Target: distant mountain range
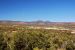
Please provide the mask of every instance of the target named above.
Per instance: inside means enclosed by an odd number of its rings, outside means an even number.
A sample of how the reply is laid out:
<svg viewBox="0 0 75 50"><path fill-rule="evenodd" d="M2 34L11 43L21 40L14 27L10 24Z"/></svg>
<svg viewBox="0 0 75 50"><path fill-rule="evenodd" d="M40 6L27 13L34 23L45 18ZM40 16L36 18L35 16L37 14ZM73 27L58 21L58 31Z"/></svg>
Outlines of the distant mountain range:
<svg viewBox="0 0 75 50"><path fill-rule="evenodd" d="M6 23L11 24L43 24L41 25L46 24L61 24L59 25L64 24L75 24L75 22L57 22L45 21L40 20L36 21L27 22L21 21L17 21L5 20L0 20L0 24L8 24Z"/></svg>
<svg viewBox="0 0 75 50"><path fill-rule="evenodd" d="M8 25L12 24L10 25L14 24L21 25L30 26L34 26L47 27L61 27L70 29L74 29L75 31L75 22L57 22L45 21L40 20L36 21L27 22L21 21L17 21L5 20L0 20L0 24L7 24L5 25L9 24Z"/></svg>
<svg viewBox="0 0 75 50"><path fill-rule="evenodd" d="M0 20L0 24L22 24L26 25L39 26L48 26L52 27L53 26L62 27L75 28L75 22L56 22L44 21L41 20L37 21L25 22L21 21L17 21L5 20Z"/></svg>

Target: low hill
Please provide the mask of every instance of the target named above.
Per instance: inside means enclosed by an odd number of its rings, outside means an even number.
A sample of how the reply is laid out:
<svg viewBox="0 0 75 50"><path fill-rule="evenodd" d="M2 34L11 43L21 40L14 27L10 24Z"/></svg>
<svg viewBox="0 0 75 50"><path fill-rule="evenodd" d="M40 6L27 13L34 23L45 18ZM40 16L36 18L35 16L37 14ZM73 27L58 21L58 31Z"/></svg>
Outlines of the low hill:
<svg viewBox="0 0 75 50"><path fill-rule="evenodd" d="M56 22L44 21L35 21L29 22L17 21L4 20L0 20L0 24L15 24L22 25L35 26L48 27L62 27L66 28L75 29L75 22Z"/></svg>

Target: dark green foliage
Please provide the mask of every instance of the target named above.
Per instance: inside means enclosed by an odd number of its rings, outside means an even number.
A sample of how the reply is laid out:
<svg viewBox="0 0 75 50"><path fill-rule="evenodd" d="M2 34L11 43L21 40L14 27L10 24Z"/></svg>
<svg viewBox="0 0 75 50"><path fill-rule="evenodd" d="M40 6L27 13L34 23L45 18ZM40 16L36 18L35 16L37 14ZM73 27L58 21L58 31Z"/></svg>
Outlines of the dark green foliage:
<svg viewBox="0 0 75 50"><path fill-rule="evenodd" d="M7 46L7 44L4 39L2 32L0 32L0 50L6 50Z"/></svg>
<svg viewBox="0 0 75 50"><path fill-rule="evenodd" d="M75 35L70 33L70 31L65 31L57 30L53 30L39 29L27 29L26 27L20 26L15 26L17 27L12 26L6 27L8 26L2 26L4 27L0 27L0 50L32 50L37 47L38 48L44 50L58 50L60 48L64 48L66 50L75 50Z"/></svg>

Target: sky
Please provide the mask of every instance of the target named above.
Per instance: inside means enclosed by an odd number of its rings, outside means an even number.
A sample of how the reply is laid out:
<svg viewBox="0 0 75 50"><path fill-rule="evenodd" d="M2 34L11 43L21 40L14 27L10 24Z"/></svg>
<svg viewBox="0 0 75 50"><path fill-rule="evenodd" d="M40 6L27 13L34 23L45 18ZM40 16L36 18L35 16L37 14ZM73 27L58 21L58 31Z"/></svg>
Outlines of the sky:
<svg viewBox="0 0 75 50"><path fill-rule="evenodd" d="M60 22L75 22L75 0L0 0L0 20L6 20L21 21L34 21L41 20L45 21Z"/></svg>

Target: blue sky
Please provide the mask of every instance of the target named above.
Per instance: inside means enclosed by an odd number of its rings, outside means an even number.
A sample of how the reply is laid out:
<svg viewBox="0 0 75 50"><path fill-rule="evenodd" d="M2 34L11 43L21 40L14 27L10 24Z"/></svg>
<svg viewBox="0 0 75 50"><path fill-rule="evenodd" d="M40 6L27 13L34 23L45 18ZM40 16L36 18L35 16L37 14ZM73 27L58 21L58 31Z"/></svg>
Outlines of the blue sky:
<svg viewBox="0 0 75 50"><path fill-rule="evenodd" d="M75 0L0 0L0 20L8 20L23 21L31 21L42 20L47 21L62 22L75 22Z"/></svg>

